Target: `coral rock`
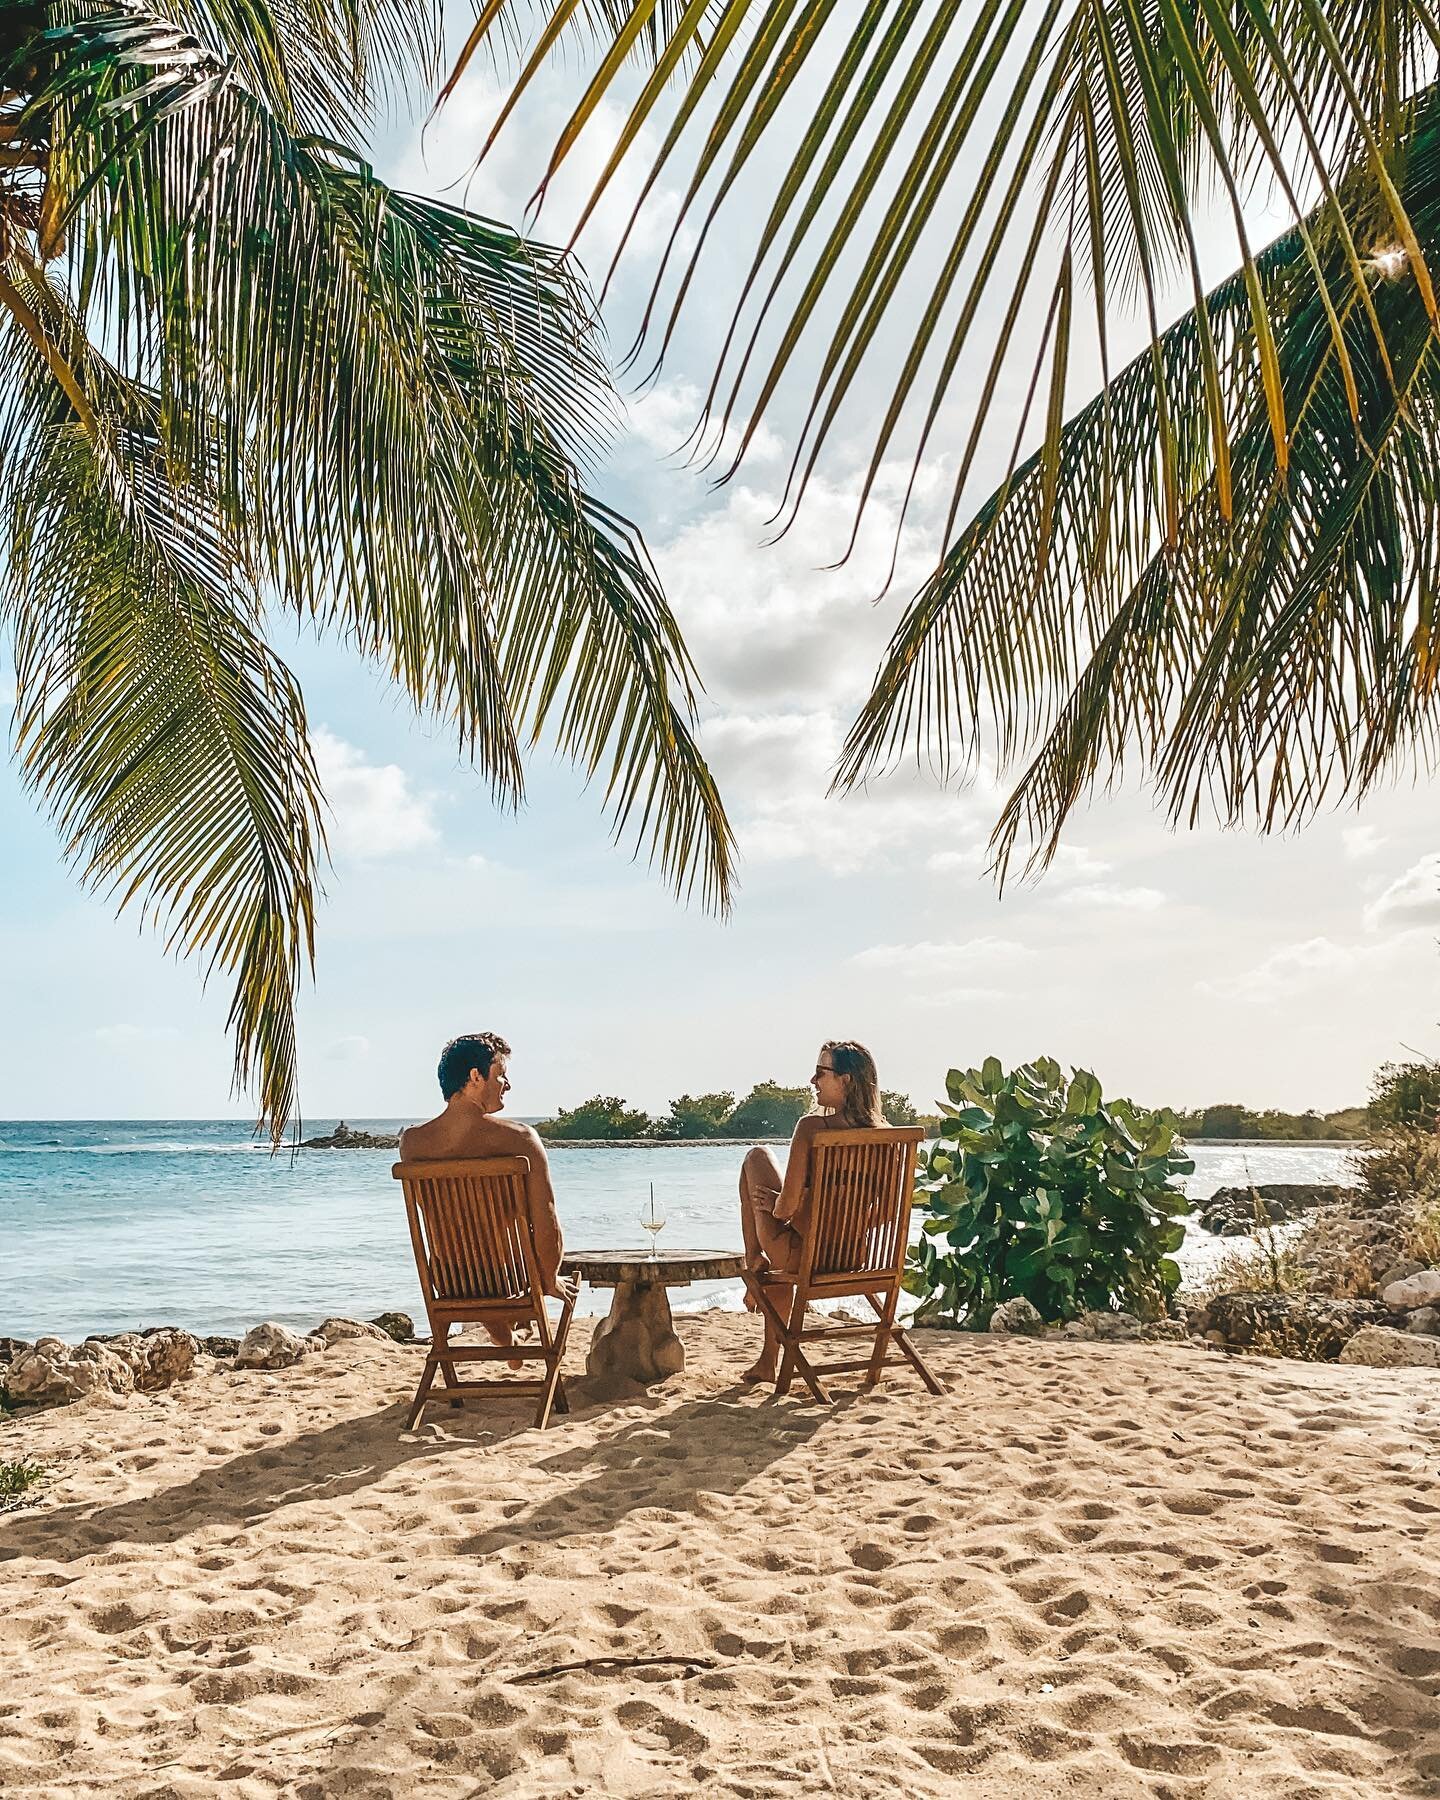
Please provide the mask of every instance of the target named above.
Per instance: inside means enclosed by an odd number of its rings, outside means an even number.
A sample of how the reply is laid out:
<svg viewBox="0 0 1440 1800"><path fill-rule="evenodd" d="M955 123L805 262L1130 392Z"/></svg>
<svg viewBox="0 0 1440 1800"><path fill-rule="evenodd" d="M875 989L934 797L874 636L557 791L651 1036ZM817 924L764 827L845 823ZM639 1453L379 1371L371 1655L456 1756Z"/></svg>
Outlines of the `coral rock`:
<svg viewBox="0 0 1440 1800"><path fill-rule="evenodd" d="M136 1382L129 1360L95 1339L73 1347L57 1337L42 1337L18 1355L10 1367L6 1384L11 1400L41 1403L68 1403L96 1393L123 1394L133 1392Z"/></svg>
<svg viewBox="0 0 1440 1800"><path fill-rule="evenodd" d="M1431 1338L1379 1326L1366 1326L1354 1335L1345 1346L1340 1355L1339 1362L1379 1368L1416 1367L1426 1366L1440 1368L1440 1343Z"/></svg>
<svg viewBox="0 0 1440 1800"><path fill-rule="evenodd" d="M1440 1335L1440 1307L1431 1306L1414 1309L1408 1315L1405 1325L1406 1332L1421 1335Z"/></svg>
<svg viewBox="0 0 1440 1800"><path fill-rule="evenodd" d="M327 1346L321 1338L311 1336L302 1337L273 1322L263 1322L247 1332L236 1355L236 1366L240 1368L265 1369L278 1369L291 1366L308 1356L324 1350Z"/></svg>
<svg viewBox="0 0 1440 1800"><path fill-rule="evenodd" d="M317 1326L311 1335L323 1339L326 1346L330 1347L339 1341L366 1338L376 1339L385 1342L392 1341L390 1334L378 1325L345 1318L330 1317Z"/></svg>
<svg viewBox="0 0 1440 1800"><path fill-rule="evenodd" d="M1440 1270L1422 1270L1385 1286L1382 1297L1385 1304L1393 1310L1404 1311L1440 1304Z"/></svg>
<svg viewBox="0 0 1440 1800"><path fill-rule="evenodd" d="M992 1314L988 1328L991 1333L1037 1336L1044 1335L1046 1329L1044 1320L1036 1307L1026 1298L1018 1297L997 1307Z"/></svg>
<svg viewBox="0 0 1440 1800"><path fill-rule="evenodd" d="M401 1311L387 1311L375 1317L371 1322L395 1342L406 1344L415 1342L415 1330L412 1318Z"/></svg>

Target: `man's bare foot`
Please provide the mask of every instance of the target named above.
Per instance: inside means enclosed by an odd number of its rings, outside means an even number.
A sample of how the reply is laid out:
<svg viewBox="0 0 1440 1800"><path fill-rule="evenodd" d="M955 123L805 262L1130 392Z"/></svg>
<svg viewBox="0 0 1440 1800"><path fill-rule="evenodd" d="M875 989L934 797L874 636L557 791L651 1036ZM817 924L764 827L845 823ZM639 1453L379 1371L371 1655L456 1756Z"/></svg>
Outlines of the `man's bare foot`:
<svg viewBox="0 0 1440 1800"><path fill-rule="evenodd" d="M776 1378L776 1369L774 1361L763 1357L740 1375L740 1382L745 1385L754 1385L764 1383L773 1383Z"/></svg>

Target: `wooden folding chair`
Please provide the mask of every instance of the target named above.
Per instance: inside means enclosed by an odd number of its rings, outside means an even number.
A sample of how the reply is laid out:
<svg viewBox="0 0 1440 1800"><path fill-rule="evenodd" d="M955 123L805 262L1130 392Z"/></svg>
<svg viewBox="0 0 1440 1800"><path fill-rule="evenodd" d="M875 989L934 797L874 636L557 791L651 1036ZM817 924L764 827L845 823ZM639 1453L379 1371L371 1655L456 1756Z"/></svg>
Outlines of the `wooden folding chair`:
<svg viewBox="0 0 1440 1800"><path fill-rule="evenodd" d="M431 1345L406 1428L413 1429L428 1404L444 1399L458 1406L473 1398L538 1397L535 1426L543 1430L552 1411L569 1412L560 1372L575 1300L566 1301L553 1335L546 1312L527 1205L528 1158L516 1157L396 1163L391 1172L403 1185L410 1232L431 1333ZM508 1346L449 1344L452 1325L518 1323L533 1321L537 1339ZM456 1364L538 1358L546 1365L542 1380L459 1381ZM437 1369L444 1373L444 1386L432 1387Z"/></svg>
<svg viewBox="0 0 1440 1800"><path fill-rule="evenodd" d="M803 1222L799 1266L793 1274L746 1271L746 1286L779 1335L783 1353L774 1392L785 1395L797 1370L816 1400L829 1403L821 1376L865 1371L865 1388L877 1384L890 1343L897 1347L933 1395L946 1391L924 1364L906 1332L895 1322L906 1252L917 1146L925 1134L920 1127L820 1131L812 1141L808 1212ZM876 1315L876 1321L805 1327L805 1310L811 1301L863 1295ZM801 1347L818 1339L873 1334L872 1351L866 1360L814 1366ZM788 1306L776 1305L776 1290L790 1290Z"/></svg>

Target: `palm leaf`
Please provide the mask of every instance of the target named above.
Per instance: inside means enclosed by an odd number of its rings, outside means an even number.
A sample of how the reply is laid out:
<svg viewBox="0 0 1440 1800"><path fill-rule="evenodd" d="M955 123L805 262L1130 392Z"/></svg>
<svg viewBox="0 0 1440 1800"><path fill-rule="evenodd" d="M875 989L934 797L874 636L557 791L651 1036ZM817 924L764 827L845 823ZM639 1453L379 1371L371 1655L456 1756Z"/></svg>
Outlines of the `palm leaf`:
<svg viewBox="0 0 1440 1800"><path fill-rule="evenodd" d="M1206 328L1216 347L1235 504L1221 505L1199 319L1188 314L1158 338L1161 379L1146 353L1060 431L1053 473L1042 450L982 507L898 625L871 695L846 744L839 780L846 784L910 747L950 767L994 744L1003 757L1030 756L996 834L1002 868L1022 838L1047 859L1073 806L1135 754L1149 766L1174 816L1191 821L1209 797L1227 820L1253 819L1266 828L1300 822L1330 795L1362 793L1406 751L1428 755L1434 732L1440 358L1419 284L1372 269L1364 308L1351 299L1348 251L1324 205L1256 259L1268 315L1283 320L1275 345L1289 434L1287 467L1276 454L1246 278L1237 274L1205 297ZM1423 246L1440 247L1440 90L1431 89L1405 114L1399 139L1403 205ZM1173 404L1183 482L1174 540L1156 448L1160 394ZM1330 319L1342 317L1346 356L1342 365ZM1030 606L1014 604L1028 570Z"/></svg>

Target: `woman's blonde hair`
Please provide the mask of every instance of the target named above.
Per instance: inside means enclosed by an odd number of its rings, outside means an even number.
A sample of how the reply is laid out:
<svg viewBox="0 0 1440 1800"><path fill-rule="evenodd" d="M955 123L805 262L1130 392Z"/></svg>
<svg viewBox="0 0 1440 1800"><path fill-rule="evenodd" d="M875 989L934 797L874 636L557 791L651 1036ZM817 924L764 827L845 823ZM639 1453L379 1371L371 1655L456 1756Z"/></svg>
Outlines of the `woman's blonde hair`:
<svg viewBox="0 0 1440 1800"><path fill-rule="evenodd" d="M822 1052L829 1052L837 1074L846 1077L845 1099L837 1114L849 1126L860 1128L883 1127L886 1123L881 1109L876 1066L869 1049L856 1042L847 1040L830 1040L821 1045Z"/></svg>

